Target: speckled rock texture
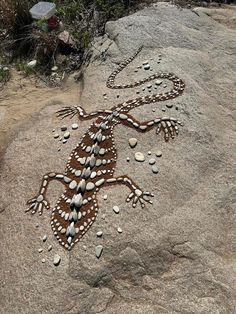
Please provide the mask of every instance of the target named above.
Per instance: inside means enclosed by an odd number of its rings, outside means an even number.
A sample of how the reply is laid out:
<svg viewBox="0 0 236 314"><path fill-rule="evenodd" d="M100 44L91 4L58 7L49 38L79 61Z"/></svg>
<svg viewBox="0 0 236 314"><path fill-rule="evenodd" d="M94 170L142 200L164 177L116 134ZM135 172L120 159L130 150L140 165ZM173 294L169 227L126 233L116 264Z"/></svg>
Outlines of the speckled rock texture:
<svg viewBox="0 0 236 314"><path fill-rule="evenodd" d="M234 30L218 22L203 12L177 8L169 4L160 3L132 15L106 25L107 38L98 38L96 44L100 51L95 50L93 61L85 71L84 88L79 105L89 112L99 109L109 109L115 104L137 96L137 90L142 96L149 92L140 87L129 90L110 90L105 87L107 77L117 64L131 54L143 43L143 49L135 60L115 80L122 83L141 79L155 72L173 72L185 81L186 89L183 95L176 99L137 108L130 113L141 121L168 115L176 117L184 123L177 138L165 144L162 134L157 135L155 130L142 134L120 125L115 128L115 140L118 151L118 160L115 175L127 174L144 190L154 194L153 205L133 208L124 198L131 192L124 186L101 189L98 196L100 209L97 221L71 252L65 251L55 239L50 227L50 211L45 211L41 217L24 213L26 201L38 193L42 175L49 171L63 172L70 153L88 127L90 121L78 122L76 118L58 121L54 112L69 103L57 104L50 103L30 119L9 144L1 165L0 264L0 314L65 314L115 314L121 313L138 314L236 314L236 241L235 184L235 68L236 34ZM65 145L53 137L53 129L62 136L61 125L66 125L71 135ZM51 183L48 195L52 206L62 190L61 184ZM155 156L158 149L163 155L155 159L159 172L154 174L148 161ZM141 163L135 161L134 154L139 151L145 155L145 161ZM128 138L138 138L138 145L133 149L129 146ZM151 70L137 69L145 60L149 61ZM95 247L102 244L103 252L100 258L96 258ZM54 254L59 254L61 260L58 266L53 265ZM79 128L73 131L70 127L72 123L79 123ZM119 215L113 212L113 206L120 206ZM164 91L161 83L154 92ZM99 230L103 231L102 237L95 236ZM42 238L46 233L47 241L43 243ZM156 62L161 54L161 62ZM172 102L173 107L165 107ZM122 234L116 230L122 228Z"/></svg>

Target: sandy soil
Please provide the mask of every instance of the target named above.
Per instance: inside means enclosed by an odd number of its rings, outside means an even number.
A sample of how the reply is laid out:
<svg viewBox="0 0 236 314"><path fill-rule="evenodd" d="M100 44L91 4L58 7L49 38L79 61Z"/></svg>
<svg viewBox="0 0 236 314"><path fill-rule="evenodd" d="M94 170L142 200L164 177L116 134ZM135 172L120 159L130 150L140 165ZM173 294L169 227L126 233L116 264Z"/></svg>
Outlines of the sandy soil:
<svg viewBox="0 0 236 314"><path fill-rule="evenodd" d="M81 89L79 84L73 79L74 75L68 78L62 87L50 88L45 83L34 77L25 77L21 74L13 70L11 74L11 79L4 87L0 94L0 159L1 159L6 149L8 144L20 129L24 128L24 125L29 121L32 116L36 116L39 111L49 103L53 103L58 104L62 103L69 104L78 104Z"/></svg>

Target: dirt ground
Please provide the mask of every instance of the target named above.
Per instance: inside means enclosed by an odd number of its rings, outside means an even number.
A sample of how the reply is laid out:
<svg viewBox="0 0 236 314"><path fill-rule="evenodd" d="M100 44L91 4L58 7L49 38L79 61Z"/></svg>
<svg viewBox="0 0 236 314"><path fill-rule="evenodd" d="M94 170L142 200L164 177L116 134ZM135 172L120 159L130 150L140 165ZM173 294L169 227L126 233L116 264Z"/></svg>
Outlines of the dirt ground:
<svg viewBox="0 0 236 314"><path fill-rule="evenodd" d="M24 128L24 124L32 117L37 115L38 112L49 103L53 103L57 104L64 103L73 105L78 104L80 93L80 86L74 79L74 75L71 75L61 87L52 88L48 87L45 83L34 77L25 77L18 72L13 70L11 74L11 78L0 93L0 159L2 158L7 147L12 138L17 134L20 129Z"/></svg>

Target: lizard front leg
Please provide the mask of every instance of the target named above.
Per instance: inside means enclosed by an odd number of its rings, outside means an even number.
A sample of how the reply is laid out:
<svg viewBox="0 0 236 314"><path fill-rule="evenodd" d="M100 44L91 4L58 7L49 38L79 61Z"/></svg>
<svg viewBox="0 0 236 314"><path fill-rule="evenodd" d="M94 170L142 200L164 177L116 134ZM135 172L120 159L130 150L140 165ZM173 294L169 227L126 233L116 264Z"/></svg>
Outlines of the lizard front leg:
<svg viewBox="0 0 236 314"><path fill-rule="evenodd" d="M133 207L136 207L136 205L139 201L142 207L145 207L145 202L152 204L152 201L148 198L155 196L151 193L142 191L133 181L132 179L131 179L127 176L120 176L116 178L111 178L106 180L106 183L110 185L124 184L128 186L130 188L131 192L128 196L126 200L128 202L130 202L132 199L132 203Z"/></svg>
<svg viewBox="0 0 236 314"><path fill-rule="evenodd" d="M121 123L129 127L134 128L138 131L141 132L146 132L150 130L155 127L157 127L156 132L157 134L161 132L162 130L164 133L164 138L167 142L171 136L172 139L173 138L179 133L179 129L178 125L179 125L183 126L181 122L174 118L168 117L159 118L152 120L144 122L140 122L130 115L121 113L118 116Z"/></svg>
<svg viewBox="0 0 236 314"><path fill-rule="evenodd" d="M75 106L73 107L65 107L60 110L56 112L57 116L57 117L61 117L61 119L63 119L67 117L73 118L77 113L80 120L88 120L96 117L100 115L106 115L113 112L110 110L98 110L98 111L87 114L85 110L81 107L79 106Z"/></svg>
<svg viewBox="0 0 236 314"><path fill-rule="evenodd" d="M44 206L46 209L50 209L50 205L45 196L49 182L53 180L57 180L65 185L69 184L71 180L71 179L65 175L60 173L55 173L51 172L44 175L42 181L40 189L38 195L27 201L27 205L29 205L29 207L24 211L26 212L31 211L32 214L34 214L38 211L40 216L42 214Z"/></svg>

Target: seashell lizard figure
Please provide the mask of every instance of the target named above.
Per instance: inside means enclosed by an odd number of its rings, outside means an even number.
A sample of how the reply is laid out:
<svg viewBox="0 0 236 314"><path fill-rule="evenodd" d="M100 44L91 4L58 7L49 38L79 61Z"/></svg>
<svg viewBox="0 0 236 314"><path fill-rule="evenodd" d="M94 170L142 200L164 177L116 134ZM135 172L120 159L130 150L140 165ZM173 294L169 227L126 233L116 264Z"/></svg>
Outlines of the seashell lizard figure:
<svg viewBox="0 0 236 314"><path fill-rule="evenodd" d="M57 112L58 116L63 118L78 115L79 120L84 120L95 119L80 141L76 146L69 156L64 174L51 172L44 175L38 195L27 202L28 206L26 212L30 211L33 215L37 212L41 215L44 207L50 209L49 201L45 197L48 185L53 180L60 181L65 187L64 191L60 196L55 206L52 211L51 222L52 229L56 238L63 247L69 250L78 242L89 229L96 219L98 212L98 206L96 195L101 187L120 184L124 184L129 187L131 191L127 198L127 202L131 201L134 208L138 202L144 208L145 202L152 203L150 199L154 195L144 191L127 176L114 177L114 170L116 165L117 153L114 141L113 130L116 125L122 124L128 127L133 128L140 132L147 132L156 127L156 133L163 131L164 137L166 141L178 134L178 125L182 124L174 118L165 117L158 118L145 122L140 122L128 113L134 108L155 102L164 101L175 98L182 94L185 86L183 81L173 74L169 73L154 74L145 79L126 85L115 85L114 81L117 74L125 68L136 56L142 48L141 46L134 55L119 65L119 67L109 76L106 84L108 88L117 89L132 88L155 79L167 79L173 83L173 88L168 92L140 97L126 101L115 106L109 110L101 110L87 114L82 107L65 107Z"/></svg>

